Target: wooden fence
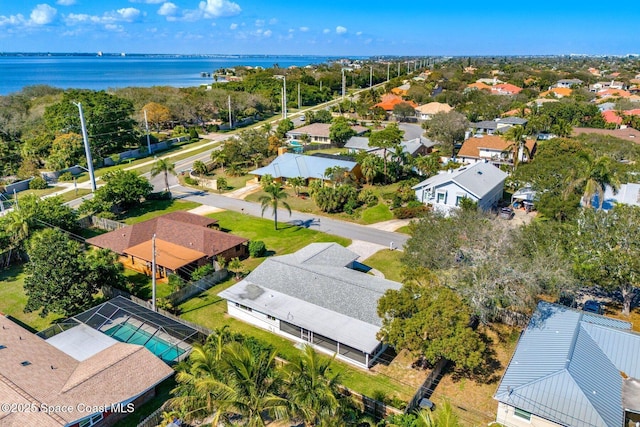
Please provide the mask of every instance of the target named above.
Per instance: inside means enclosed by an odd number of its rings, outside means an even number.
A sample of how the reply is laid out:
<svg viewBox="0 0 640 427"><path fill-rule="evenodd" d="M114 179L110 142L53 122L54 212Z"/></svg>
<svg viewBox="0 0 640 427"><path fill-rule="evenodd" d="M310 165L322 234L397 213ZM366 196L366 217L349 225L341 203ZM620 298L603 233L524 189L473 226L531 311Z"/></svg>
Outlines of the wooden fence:
<svg viewBox="0 0 640 427"><path fill-rule="evenodd" d="M110 231L116 230L127 226L126 224L116 221L91 215L80 218L78 221L79 226L83 228L92 228L92 227Z"/></svg>
<svg viewBox="0 0 640 427"><path fill-rule="evenodd" d="M434 367L423 383L418 389L410 401L405 409L405 413L409 413L418 408L419 402L424 398L429 398L433 392L433 389L441 375L443 370L448 365L449 361L445 359L441 359Z"/></svg>
<svg viewBox="0 0 640 427"><path fill-rule="evenodd" d="M166 298L175 306L187 300L196 295L209 289L218 283L224 280L228 277L228 271L225 269L221 269L210 274L196 281L191 282L186 286L170 294Z"/></svg>

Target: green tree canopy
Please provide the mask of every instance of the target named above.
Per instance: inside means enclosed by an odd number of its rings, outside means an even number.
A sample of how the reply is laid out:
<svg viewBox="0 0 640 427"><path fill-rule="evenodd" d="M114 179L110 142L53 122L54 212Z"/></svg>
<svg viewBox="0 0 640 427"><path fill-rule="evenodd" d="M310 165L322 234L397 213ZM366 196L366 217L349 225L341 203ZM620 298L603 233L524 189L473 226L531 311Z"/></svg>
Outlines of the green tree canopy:
<svg viewBox="0 0 640 427"><path fill-rule="evenodd" d="M481 365L485 346L479 335L470 326L472 313L455 292L438 284L432 279L422 277L423 284L416 280L407 280L399 290L387 290L378 302L378 316L384 320L378 337L398 350L406 349L415 356L423 357L431 363L436 363L441 359L448 359L461 368L471 370Z"/></svg>
<svg viewBox="0 0 640 427"><path fill-rule="evenodd" d="M347 119L343 117L334 118L330 127L330 133L329 135L331 142L335 144L339 147L343 147L350 138L356 134L354 130L351 127Z"/></svg>
<svg viewBox="0 0 640 427"><path fill-rule="evenodd" d="M427 127L426 132L428 137L439 143L445 151L451 152L452 158L455 154L455 144L464 141L465 132L469 126L469 122L464 115L453 110L449 112L441 112L434 114L431 120L424 122L424 126Z"/></svg>
<svg viewBox="0 0 640 427"><path fill-rule="evenodd" d="M115 208L121 210L125 210L133 206L149 195L153 188L147 179L139 175L134 171L119 169L107 173L102 176L102 179L106 184L95 191L93 199L88 199L84 201L80 207L80 212L91 213L108 212Z"/></svg>
<svg viewBox="0 0 640 427"><path fill-rule="evenodd" d="M102 284L121 285L124 279L122 264L117 262L117 257L112 251L104 250L86 253L81 244L71 239L64 233L56 229L44 229L33 235L28 245L29 262L26 267L27 273L24 287L28 298L25 311L30 312L42 309L40 315L44 317L51 312L67 316L75 314L93 305L93 298Z"/></svg>

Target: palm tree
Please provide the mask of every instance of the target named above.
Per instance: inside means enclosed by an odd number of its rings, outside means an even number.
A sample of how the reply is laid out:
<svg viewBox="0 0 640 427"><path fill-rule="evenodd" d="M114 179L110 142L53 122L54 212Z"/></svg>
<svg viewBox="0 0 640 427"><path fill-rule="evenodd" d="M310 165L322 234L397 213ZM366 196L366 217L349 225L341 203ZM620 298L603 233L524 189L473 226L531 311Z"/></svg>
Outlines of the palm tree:
<svg viewBox="0 0 640 427"><path fill-rule="evenodd" d="M7 217L6 231L9 238L10 245L7 260L7 266L11 265L10 264L13 250L19 249L29 236L30 232L30 219L27 215L24 210L17 209L11 212ZM20 252L18 252L18 258L20 258Z"/></svg>
<svg viewBox="0 0 640 427"><path fill-rule="evenodd" d="M292 187L297 197L299 197L300 193L300 188L304 186L306 182L305 178L299 177L289 178L288 182Z"/></svg>
<svg viewBox="0 0 640 427"><path fill-rule="evenodd" d="M370 154L364 157L360 163L361 171L367 183L368 184L372 183L376 176L378 172L379 166L378 157Z"/></svg>
<svg viewBox="0 0 640 427"><path fill-rule="evenodd" d="M304 421L305 425L316 425L323 422L328 423L338 415L340 410L339 393L340 379L339 374L332 374L330 370L333 359L322 359L311 346L305 346L303 355L285 367L287 400L289 401L291 414Z"/></svg>
<svg viewBox="0 0 640 427"><path fill-rule="evenodd" d="M208 169L205 163L201 161L195 161L193 164L193 170L197 175L202 176L206 175L208 171Z"/></svg>
<svg viewBox="0 0 640 427"><path fill-rule="evenodd" d="M227 161L227 157L225 152L221 150L215 150L211 152L211 159L215 166L220 166L222 170L222 173L224 173L224 167Z"/></svg>
<svg viewBox="0 0 640 427"><path fill-rule="evenodd" d="M227 267L227 269L235 273L236 280L239 280L244 267L239 257L234 257L229 263Z"/></svg>
<svg viewBox="0 0 640 427"><path fill-rule="evenodd" d="M420 156L416 158L415 163L416 168L423 174L426 175L427 178L434 175L439 171L440 167L440 163L439 156L435 155L429 155L425 156Z"/></svg>
<svg viewBox="0 0 640 427"><path fill-rule="evenodd" d="M504 137L510 143L503 151L512 153L513 167L515 171L522 158L523 160L526 155L526 159L530 159L531 153L529 149L526 145L525 130L523 126L517 125L510 128L505 132Z"/></svg>
<svg viewBox="0 0 640 427"><path fill-rule="evenodd" d="M277 215L277 211L280 204L291 214L291 209L288 203L284 201L288 196L280 184L276 183L273 183L264 188L265 194L259 197L259 201L261 202L262 210L262 215L264 215L265 210L270 206L273 210L275 229L278 230Z"/></svg>
<svg viewBox="0 0 640 427"><path fill-rule="evenodd" d="M160 174L164 174L165 188L165 192L170 192L169 186L168 175L170 174L175 175L175 164L166 159L158 158L154 164L150 172L151 176L154 177Z"/></svg>
<svg viewBox="0 0 640 427"><path fill-rule="evenodd" d="M237 342L226 345L222 355L221 366L224 382L218 382L222 396L217 402L216 418L212 424L217 426L219 417L237 414L243 417L243 425L250 427L264 427L266 423L266 416L276 419L288 419L288 401L277 394L281 391L282 379L275 367L276 350L264 351L254 354L247 346Z"/></svg>
<svg viewBox="0 0 640 427"><path fill-rule="evenodd" d="M606 187L610 186L615 194L618 190L620 183L616 173L611 167L611 158L602 156L596 159L589 154L584 152L579 152L578 155L584 166L583 168L572 169L572 173L568 178L568 185L565 191L565 199L577 189L584 188L582 199L583 206L588 207L592 205L593 196L598 196L598 210L602 209Z"/></svg>

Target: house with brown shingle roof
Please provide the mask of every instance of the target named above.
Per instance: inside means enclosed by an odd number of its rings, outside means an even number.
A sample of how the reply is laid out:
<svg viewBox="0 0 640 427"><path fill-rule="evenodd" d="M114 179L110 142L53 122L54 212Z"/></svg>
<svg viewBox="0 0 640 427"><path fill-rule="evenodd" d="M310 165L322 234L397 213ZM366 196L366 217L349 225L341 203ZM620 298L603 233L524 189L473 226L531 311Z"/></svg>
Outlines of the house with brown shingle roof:
<svg viewBox="0 0 640 427"><path fill-rule="evenodd" d="M210 228L218 221L188 212L173 212L88 239L86 242L97 247L110 249L123 257L125 265L140 266L138 270L150 273L150 267L152 260L152 240L155 234L156 242L156 261L161 277L165 277L172 272L185 275L195 268L214 261L219 255L228 260L235 257L247 257L247 239Z"/></svg>
<svg viewBox="0 0 640 427"><path fill-rule="evenodd" d="M0 396L3 404L9 404L15 411L0 411L0 426L73 427L112 426L155 395L156 386L175 373L170 367L143 346L113 341L107 347L79 360L59 349L44 339L34 334L0 314Z"/></svg>
<svg viewBox="0 0 640 427"><path fill-rule="evenodd" d="M513 164L513 150L507 150L512 143L506 140L501 136L497 135L482 135L465 140L457 155L458 162L469 164L488 160L495 164ZM536 142L533 138L525 141L525 145L531 155L534 155L536 147ZM525 150L519 153L519 162L528 161L529 157Z"/></svg>
<svg viewBox="0 0 640 427"><path fill-rule="evenodd" d="M633 142L640 145L640 131L630 127L617 129L608 129L586 128L577 128L577 127L573 129L572 135L577 136L583 134L594 134L611 136Z"/></svg>

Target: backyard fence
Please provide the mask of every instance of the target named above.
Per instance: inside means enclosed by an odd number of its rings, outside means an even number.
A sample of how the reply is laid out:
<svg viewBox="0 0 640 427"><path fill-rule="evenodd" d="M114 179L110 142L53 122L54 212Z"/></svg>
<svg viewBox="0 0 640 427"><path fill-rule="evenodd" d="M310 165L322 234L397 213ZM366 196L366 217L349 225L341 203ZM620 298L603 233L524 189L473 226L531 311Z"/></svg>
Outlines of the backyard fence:
<svg viewBox="0 0 640 427"><path fill-rule="evenodd" d="M108 231L116 230L127 226L126 224L116 221L91 215L90 216L86 216L79 219L78 223L81 228L91 228L93 227Z"/></svg>
<svg viewBox="0 0 640 427"><path fill-rule="evenodd" d="M209 289L218 283L224 280L228 277L228 271L225 269L221 269L210 274L196 281L192 282L186 286L172 293L166 297L171 303L171 304L175 306L187 300L196 295Z"/></svg>
<svg viewBox="0 0 640 427"><path fill-rule="evenodd" d="M433 389L441 376L442 372L449 362L447 359L441 359L434 367L421 386L417 390L413 397L409 402L404 412L409 413L418 408L420 401L424 398L428 398L433 394Z"/></svg>
<svg viewBox="0 0 640 427"><path fill-rule="evenodd" d="M166 401L161 407L157 409L139 423L138 422L137 427L155 427L159 425L162 421L162 415L165 410Z"/></svg>

